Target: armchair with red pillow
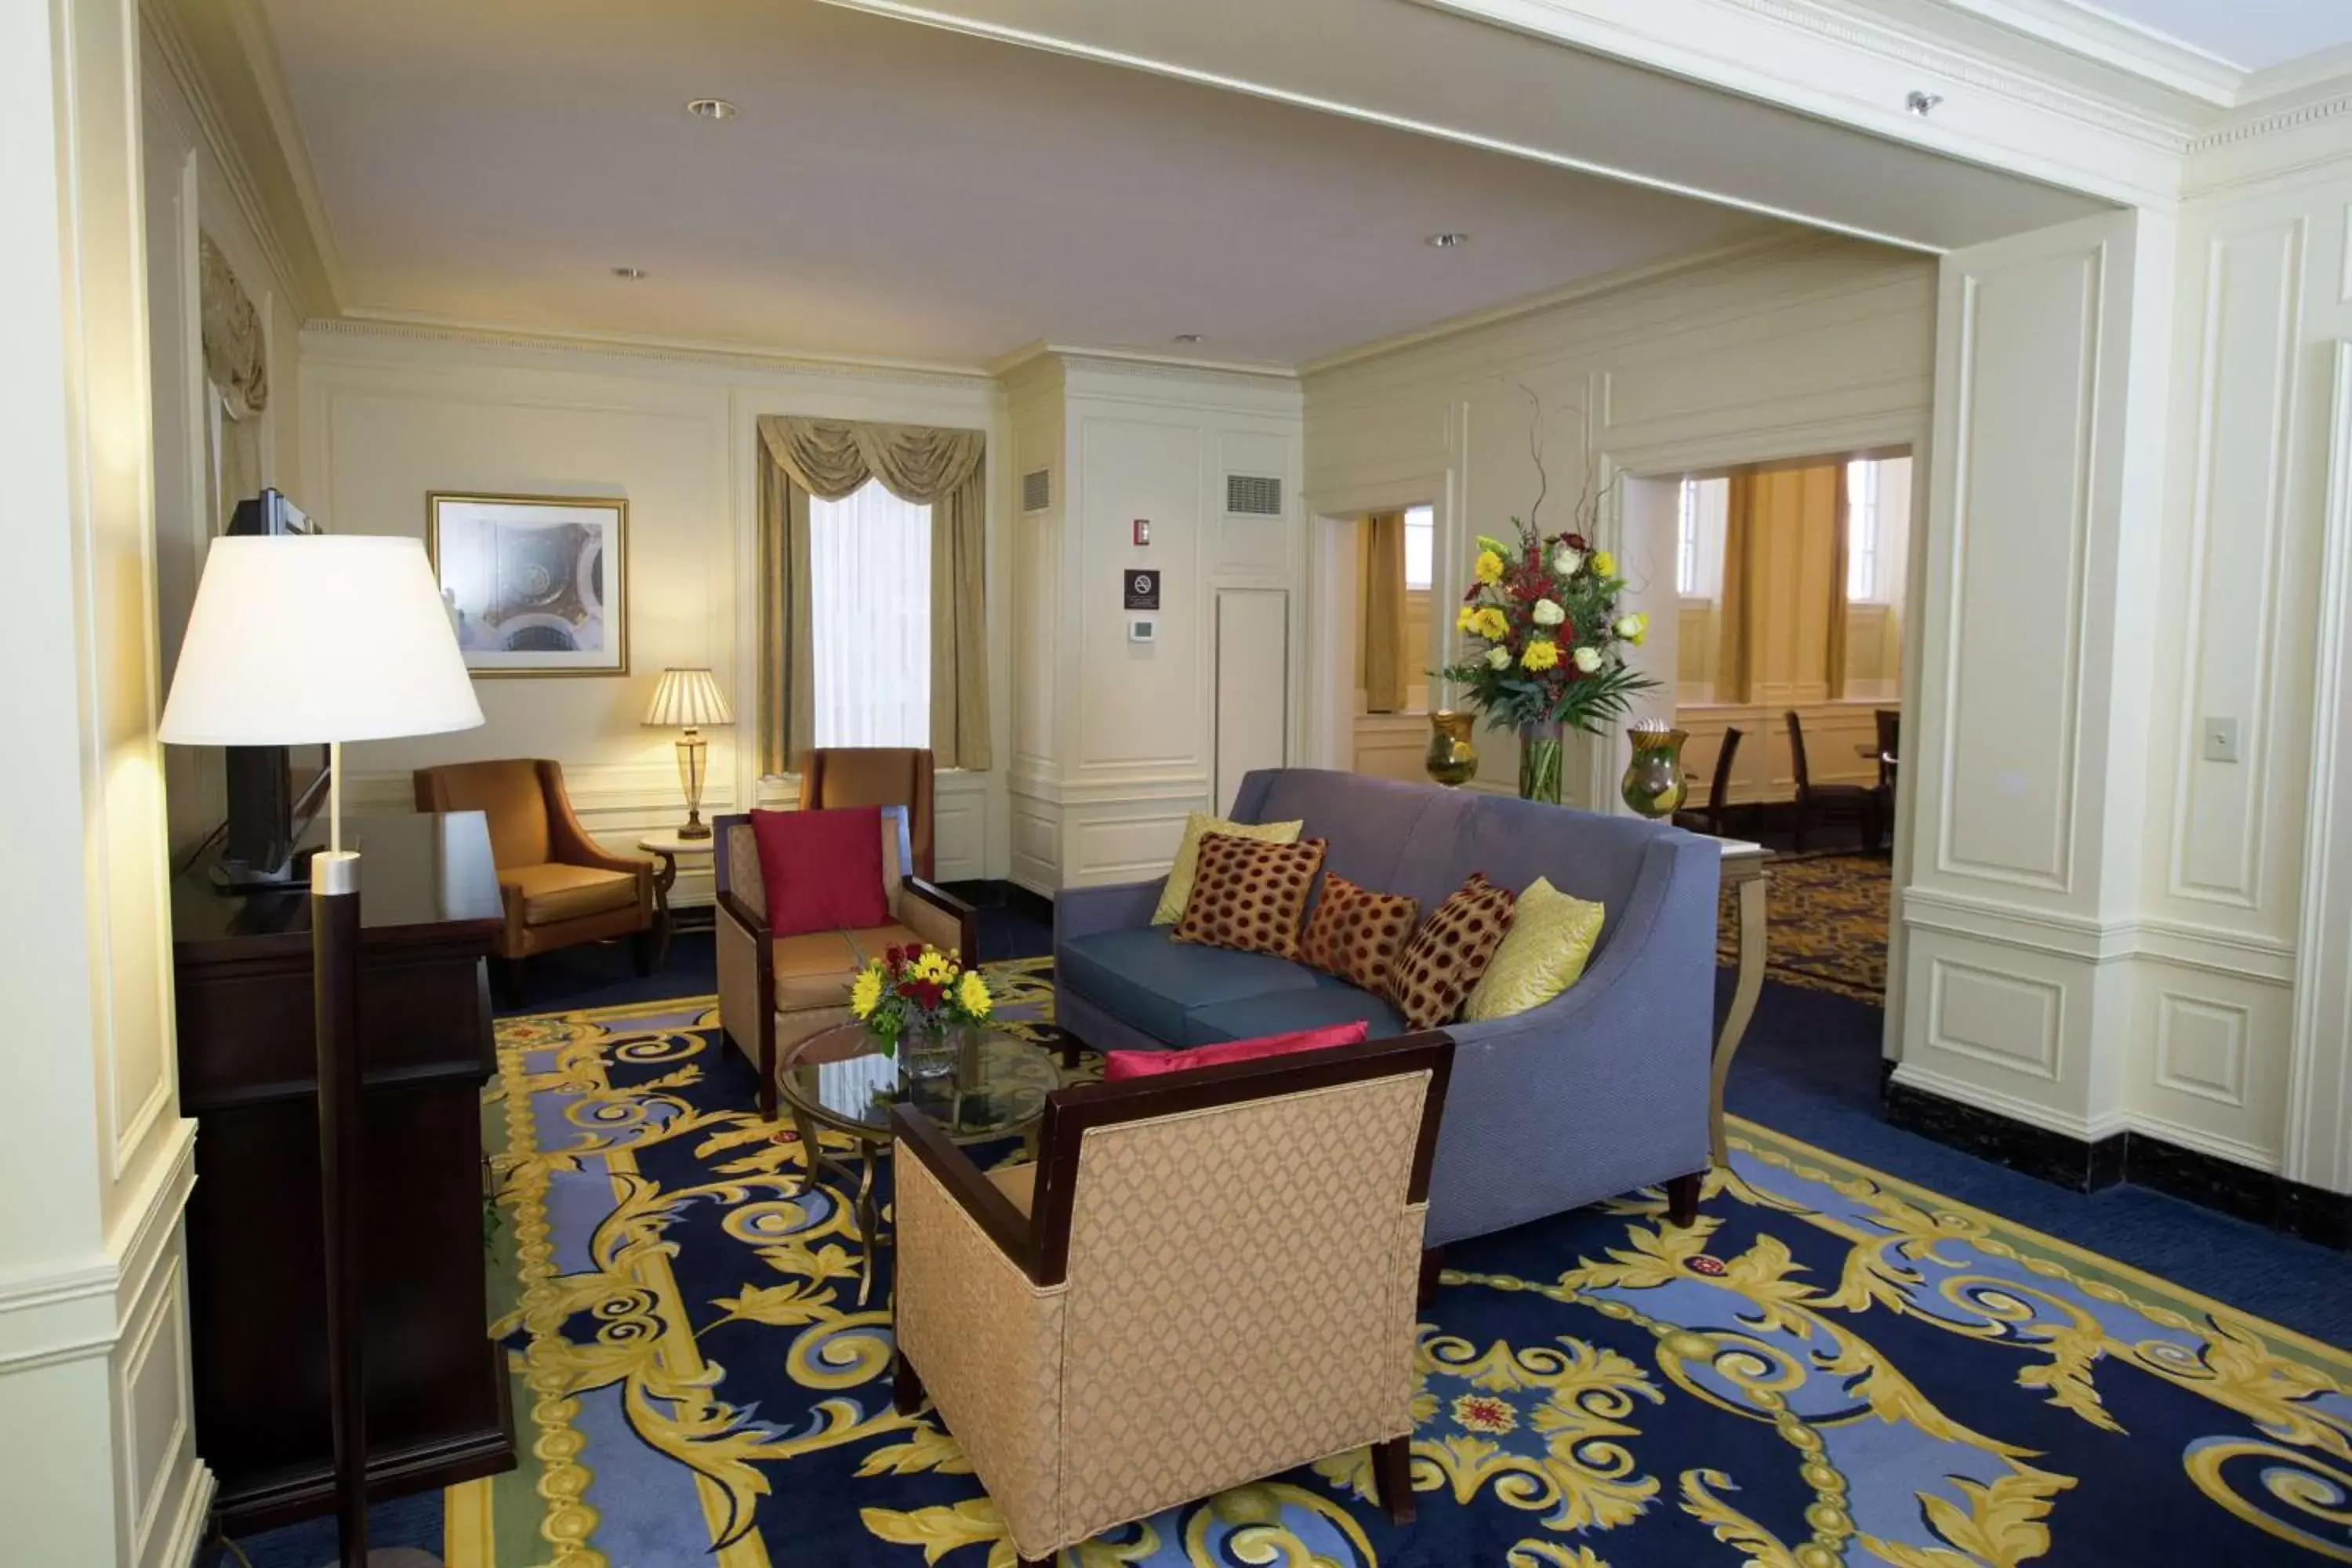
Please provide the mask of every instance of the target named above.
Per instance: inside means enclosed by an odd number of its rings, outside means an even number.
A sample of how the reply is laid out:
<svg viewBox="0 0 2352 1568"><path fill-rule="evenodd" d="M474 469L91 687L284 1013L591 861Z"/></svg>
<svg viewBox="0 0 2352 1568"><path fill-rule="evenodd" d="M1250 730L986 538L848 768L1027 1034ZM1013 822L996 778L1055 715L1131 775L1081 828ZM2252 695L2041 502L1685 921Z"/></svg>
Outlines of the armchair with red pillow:
<svg viewBox="0 0 2352 1568"><path fill-rule="evenodd" d="M971 907L915 874L905 806L868 806L784 812L758 811L716 818L717 944L720 1021L724 1035L759 1070L759 1113L772 1120L778 1108L777 1065L783 1048L850 1019L849 989L858 971L894 946L930 945L971 966L978 962L977 920Z"/></svg>

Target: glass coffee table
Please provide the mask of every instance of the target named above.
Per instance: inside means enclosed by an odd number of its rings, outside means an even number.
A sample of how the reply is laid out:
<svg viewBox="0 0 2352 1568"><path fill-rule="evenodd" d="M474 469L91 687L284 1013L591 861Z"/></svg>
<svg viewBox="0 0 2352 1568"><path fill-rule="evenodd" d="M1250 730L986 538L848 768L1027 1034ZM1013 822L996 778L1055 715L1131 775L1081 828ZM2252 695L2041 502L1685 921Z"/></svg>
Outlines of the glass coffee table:
<svg viewBox="0 0 2352 1568"><path fill-rule="evenodd" d="M1047 1095L1062 1083L1049 1051L1010 1033L984 1027L974 1031L946 1075L919 1081L903 1077L898 1060L858 1023L825 1029L786 1049L778 1066L778 1087L808 1158L803 1193L814 1186L821 1165L855 1184L855 1209L866 1258L857 1302L866 1306L871 1291L875 1249L883 1244L874 1196L875 1165L892 1140L888 1114L893 1104L907 1103L930 1119L952 1141L962 1145L1014 1137L1034 1140ZM856 1152L855 1168L825 1151L820 1140L824 1129L851 1137Z"/></svg>

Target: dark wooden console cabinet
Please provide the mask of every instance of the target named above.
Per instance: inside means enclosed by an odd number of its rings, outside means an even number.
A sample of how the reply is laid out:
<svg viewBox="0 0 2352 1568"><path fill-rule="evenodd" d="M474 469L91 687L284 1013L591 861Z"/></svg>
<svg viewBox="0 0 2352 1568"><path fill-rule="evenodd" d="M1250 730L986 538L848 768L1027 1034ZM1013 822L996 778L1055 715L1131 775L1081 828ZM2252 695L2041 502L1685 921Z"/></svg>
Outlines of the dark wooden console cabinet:
<svg viewBox="0 0 2352 1568"><path fill-rule="evenodd" d="M362 853L361 1018L366 1206L366 1363L371 1494L387 1498L510 1468L515 1450L503 1351L488 1339L481 1086L496 1070L485 959L502 916L485 819L464 813L347 819L346 843ZM173 883L181 1107L196 1121L195 1180L186 1220L197 1450L217 1477L220 1526L237 1534L331 1510L309 892L222 896L195 869Z"/></svg>

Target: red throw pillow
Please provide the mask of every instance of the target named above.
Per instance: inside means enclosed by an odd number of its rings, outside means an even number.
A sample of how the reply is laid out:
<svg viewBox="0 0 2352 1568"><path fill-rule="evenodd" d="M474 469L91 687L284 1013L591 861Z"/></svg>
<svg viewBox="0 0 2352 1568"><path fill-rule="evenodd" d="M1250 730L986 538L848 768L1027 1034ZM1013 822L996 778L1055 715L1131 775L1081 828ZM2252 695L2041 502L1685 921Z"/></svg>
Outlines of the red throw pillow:
<svg viewBox="0 0 2352 1568"><path fill-rule="evenodd" d="M885 926L892 921L883 880L880 807L869 806L789 811L753 810L750 815L758 851L771 930L775 937Z"/></svg>
<svg viewBox="0 0 2352 1568"><path fill-rule="evenodd" d="M1361 1020L1234 1041L1173 1050L1115 1050L1106 1053L1103 1078L1105 1082L1164 1074L1292 1053L1362 1043L1367 1037L1368 1025Z"/></svg>

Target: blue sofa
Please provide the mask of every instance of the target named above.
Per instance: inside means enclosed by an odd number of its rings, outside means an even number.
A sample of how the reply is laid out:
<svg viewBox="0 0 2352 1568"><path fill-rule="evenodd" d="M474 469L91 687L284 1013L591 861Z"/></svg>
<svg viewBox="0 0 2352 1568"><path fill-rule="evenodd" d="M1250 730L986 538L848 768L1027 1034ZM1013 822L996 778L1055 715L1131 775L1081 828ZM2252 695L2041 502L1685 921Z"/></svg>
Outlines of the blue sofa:
<svg viewBox="0 0 2352 1568"><path fill-rule="evenodd" d="M1719 853L1716 841L1643 821L1323 770L1253 771L1242 783L1231 816L1244 822L1305 820L1304 837L1328 840L1327 868L1368 888L1412 895L1427 913L1475 870L1517 891L1542 876L1561 890L1607 906L1602 935L1583 977L1563 995L1517 1016L1446 1026L1457 1047L1430 1191L1429 1246L1486 1234L1630 1190L1704 1172L1709 1164L1709 1092ZM1100 1049L1176 1048L1363 1018L1374 1037L1404 1032L1387 1002L1324 973L1272 956L1175 942L1150 921L1164 880L1062 889L1054 908L1057 1021L1087 1044Z"/></svg>

